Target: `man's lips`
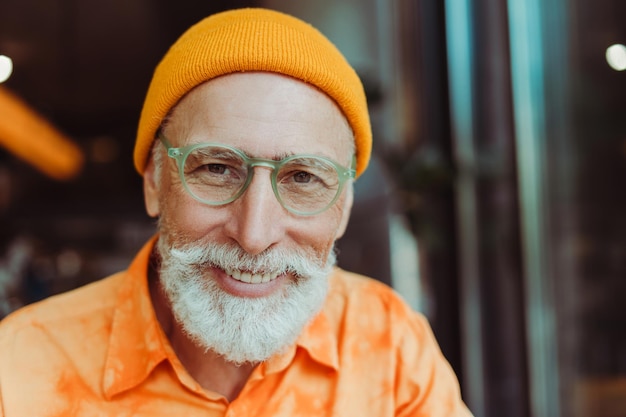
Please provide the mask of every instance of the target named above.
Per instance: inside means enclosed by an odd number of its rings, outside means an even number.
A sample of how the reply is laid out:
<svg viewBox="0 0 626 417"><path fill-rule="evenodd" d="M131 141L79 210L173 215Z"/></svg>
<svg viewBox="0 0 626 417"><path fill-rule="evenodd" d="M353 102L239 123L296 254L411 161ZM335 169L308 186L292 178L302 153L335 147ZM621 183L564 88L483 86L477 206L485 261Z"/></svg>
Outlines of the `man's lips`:
<svg viewBox="0 0 626 417"><path fill-rule="evenodd" d="M223 290L235 296L252 298L268 296L288 284L290 275L285 273L269 272L260 274L247 271L242 271L238 269L225 269L215 268L215 277L218 283Z"/></svg>

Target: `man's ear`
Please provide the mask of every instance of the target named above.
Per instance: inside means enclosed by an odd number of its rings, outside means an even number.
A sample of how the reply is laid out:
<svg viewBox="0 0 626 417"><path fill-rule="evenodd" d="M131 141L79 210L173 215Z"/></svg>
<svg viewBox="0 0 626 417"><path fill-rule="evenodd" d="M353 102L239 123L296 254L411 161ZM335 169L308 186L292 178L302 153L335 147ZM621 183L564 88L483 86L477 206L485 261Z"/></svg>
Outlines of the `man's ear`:
<svg viewBox="0 0 626 417"><path fill-rule="evenodd" d="M159 194L160 186L156 183L155 172L155 166L152 155L150 155L144 172L143 179L144 198L146 210L149 216L154 217L158 217L160 213Z"/></svg>
<svg viewBox="0 0 626 417"><path fill-rule="evenodd" d="M337 233L335 239L336 240L342 237L346 230L349 220L353 204L354 196L353 184L347 184L346 196L343 204L343 208L342 217L340 221Z"/></svg>

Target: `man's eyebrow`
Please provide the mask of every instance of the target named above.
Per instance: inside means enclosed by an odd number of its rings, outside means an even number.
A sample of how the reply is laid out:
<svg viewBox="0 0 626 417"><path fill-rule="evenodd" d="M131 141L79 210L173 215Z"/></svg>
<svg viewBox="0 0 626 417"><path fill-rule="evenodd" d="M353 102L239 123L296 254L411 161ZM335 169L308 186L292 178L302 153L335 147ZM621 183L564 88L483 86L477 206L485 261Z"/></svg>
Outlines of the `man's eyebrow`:
<svg viewBox="0 0 626 417"><path fill-rule="evenodd" d="M247 152L242 150L239 151L243 152L248 158L250 158L269 159L277 162L297 154L293 152L287 152L287 151L276 154L273 156L269 158L263 158L259 157L256 155L251 155Z"/></svg>
<svg viewBox="0 0 626 417"><path fill-rule="evenodd" d="M296 154L293 152L282 152L282 153L275 155L272 159L275 161L279 161L287 158Z"/></svg>

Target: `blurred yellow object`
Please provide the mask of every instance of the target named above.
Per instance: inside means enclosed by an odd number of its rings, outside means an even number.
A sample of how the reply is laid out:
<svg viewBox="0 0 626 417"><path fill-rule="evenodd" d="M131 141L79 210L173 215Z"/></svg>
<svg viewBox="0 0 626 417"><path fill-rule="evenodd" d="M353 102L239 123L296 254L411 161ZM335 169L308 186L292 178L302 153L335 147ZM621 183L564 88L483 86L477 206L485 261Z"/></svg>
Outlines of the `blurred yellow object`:
<svg viewBox="0 0 626 417"><path fill-rule="evenodd" d="M4 87L0 86L0 145L21 159L27 162L45 174L57 180L66 180L74 177L81 171L84 161L83 153L78 146L14 94Z"/></svg>

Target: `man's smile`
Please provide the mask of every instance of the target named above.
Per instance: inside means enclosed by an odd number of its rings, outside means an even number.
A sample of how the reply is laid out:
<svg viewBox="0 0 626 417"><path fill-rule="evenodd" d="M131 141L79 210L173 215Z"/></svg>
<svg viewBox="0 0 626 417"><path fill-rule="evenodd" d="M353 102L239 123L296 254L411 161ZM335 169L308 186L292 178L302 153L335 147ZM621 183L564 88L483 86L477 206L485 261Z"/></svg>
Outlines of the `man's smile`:
<svg viewBox="0 0 626 417"><path fill-rule="evenodd" d="M267 283L277 278L280 274L270 272L262 274L254 273L243 271L236 269L229 269L224 270L228 275L234 279L246 283L254 284L263 283Z"/></svg>

